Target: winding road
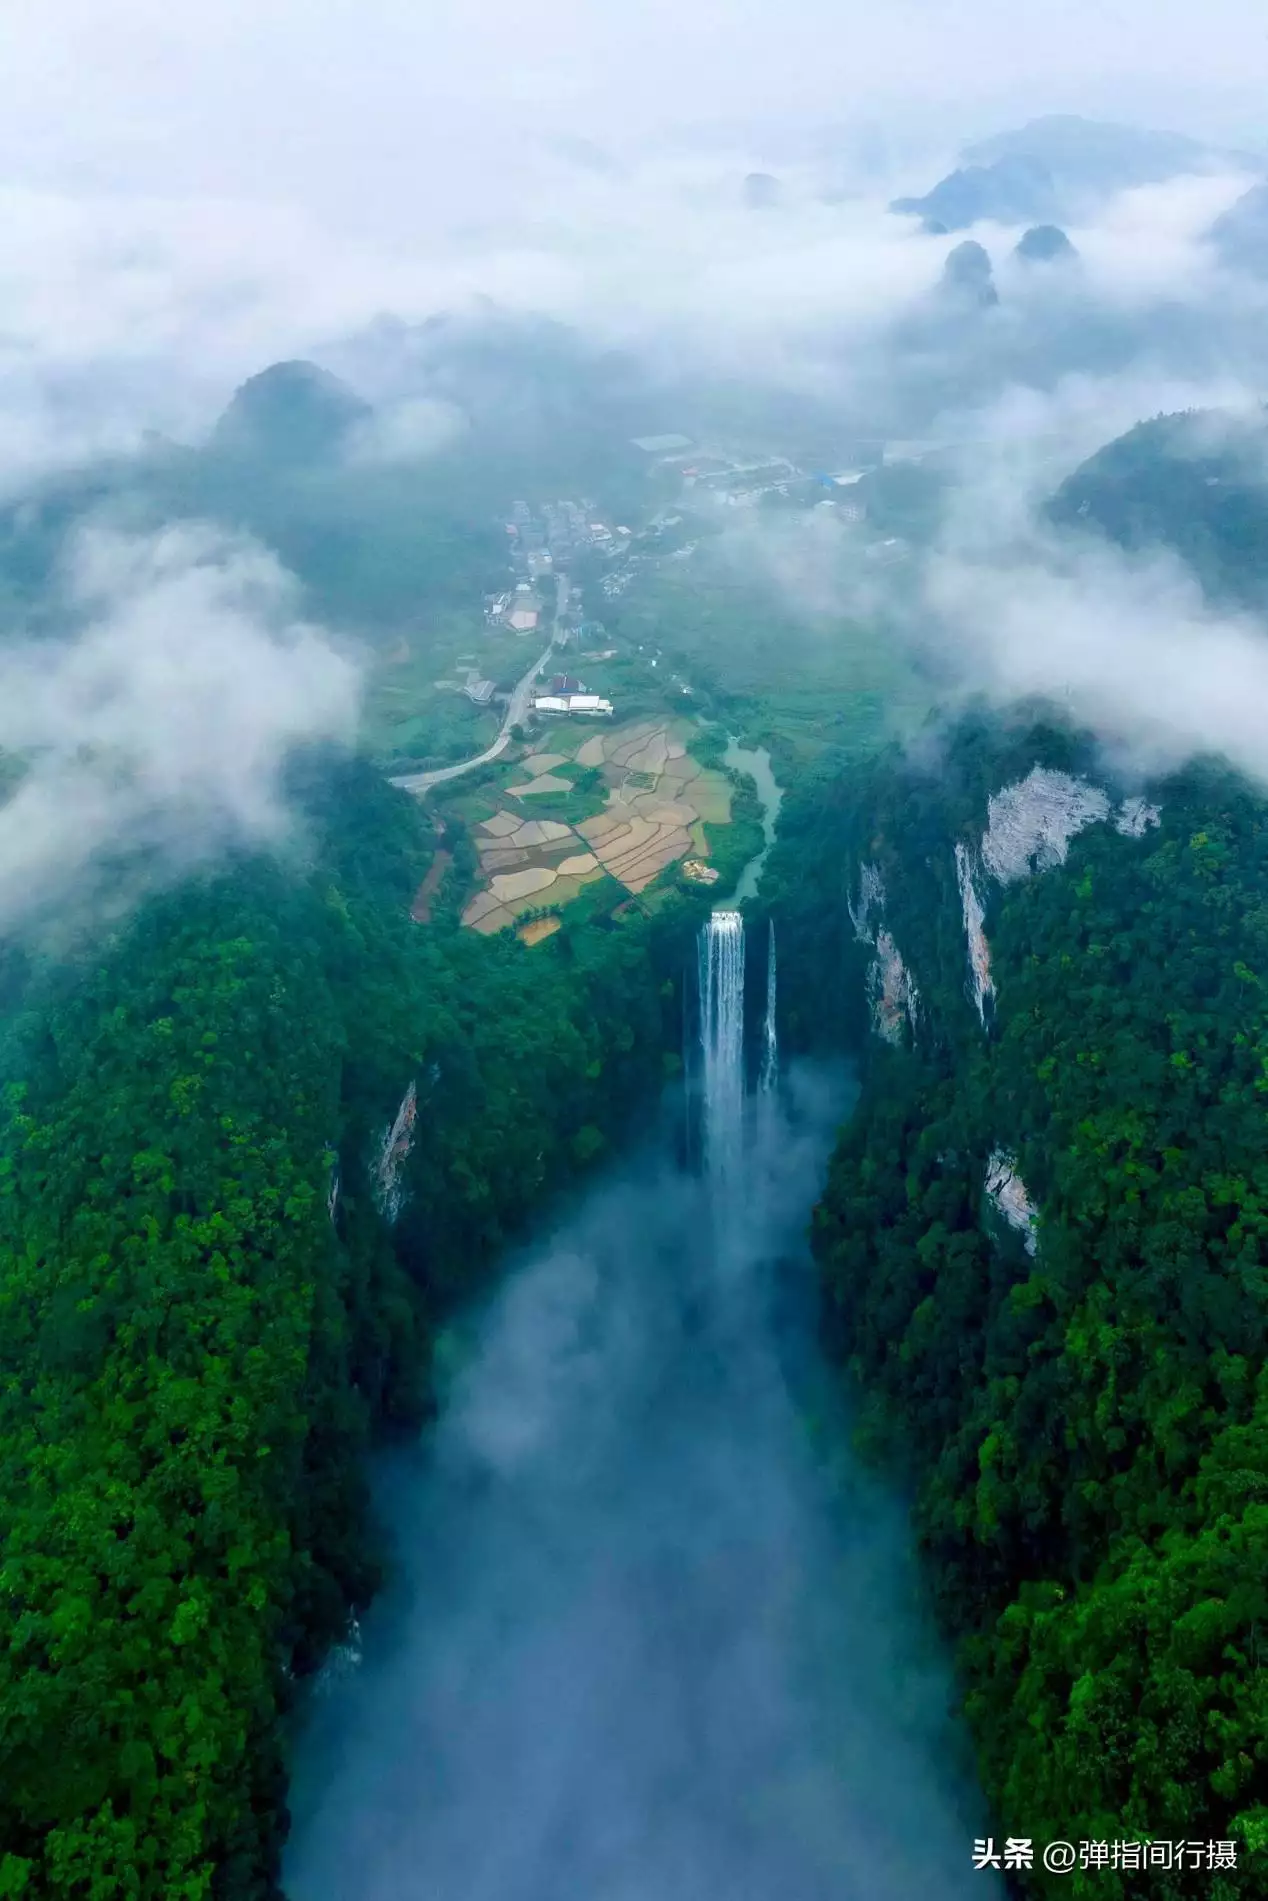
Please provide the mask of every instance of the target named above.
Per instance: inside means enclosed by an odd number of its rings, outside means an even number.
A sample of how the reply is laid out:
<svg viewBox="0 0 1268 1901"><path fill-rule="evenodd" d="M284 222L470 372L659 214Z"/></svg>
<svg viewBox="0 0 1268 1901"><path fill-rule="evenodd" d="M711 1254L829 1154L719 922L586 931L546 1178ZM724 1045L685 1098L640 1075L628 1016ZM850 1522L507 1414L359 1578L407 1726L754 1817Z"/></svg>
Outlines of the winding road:
<svg viewBox="0 0 1268 1901"><path fill-rule="evenodd" d="M467 760L445 768L393 777L389 783L421 797L432 786L453 780L500 756L510 742L512 726L523 721L529 709L529 701L533 686L554 650L554 636L532 667L516 685L511 695L503 724L495 741L481 753Z"/></svg>
<svg viewBox="0 0 1268 1901"><path fill-rule="evenodd" d="M557 627L568 598L569 584L566 574L560 573L556 575L556 598L553 627L549 643L535 663L513 689L503 724L494 742L480 754L454 765L428 771L392 777L390 783L421 798L432 786L453 780L500 756L510 742L512 727L526 718L533 687L554 650Z"/></svg>

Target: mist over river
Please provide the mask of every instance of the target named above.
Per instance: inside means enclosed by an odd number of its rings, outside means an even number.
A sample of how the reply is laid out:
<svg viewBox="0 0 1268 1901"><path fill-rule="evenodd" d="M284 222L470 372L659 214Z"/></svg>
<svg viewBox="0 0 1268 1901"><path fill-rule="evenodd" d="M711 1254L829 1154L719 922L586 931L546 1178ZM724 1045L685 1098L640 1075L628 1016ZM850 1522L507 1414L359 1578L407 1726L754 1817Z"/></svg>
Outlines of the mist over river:
<svg viewBox="0 0 1268 1901"><path fill-rule="evenodd" d="M814 1284L804 1233L849 1091L847 1078L806 1071L746 1102L736 1092L731 1000L721 995L704 1037L706 1153L730 1155L737 1114L744 1165L723 1181L681 1170L666 1138L596 1181L582 1201L508 1264L496 1296L462 1329L438 1425L416 1446L379 1462L376 1494L396 1545L395 1581L364 1622L362 1661L316 1698L298 1746L285 1886L292 1901L919 1901L1000 1893L969 1857L986 1819L967 1772L948 1668L923 1623L903 1504L858 1468L813 1336Z"/></svg>

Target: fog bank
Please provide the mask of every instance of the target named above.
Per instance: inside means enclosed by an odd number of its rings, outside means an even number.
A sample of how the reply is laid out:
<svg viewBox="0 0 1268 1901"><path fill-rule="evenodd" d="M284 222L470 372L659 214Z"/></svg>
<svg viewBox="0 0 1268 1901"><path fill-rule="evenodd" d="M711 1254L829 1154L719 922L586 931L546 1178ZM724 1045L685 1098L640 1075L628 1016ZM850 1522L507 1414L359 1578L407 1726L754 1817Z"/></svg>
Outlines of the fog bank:
<svg viewBox="0 0 1268 1901"><path fill-rule="evenodd" d="M248 540L191 524L146 537L86 530L75 543L60 588L59 610L71 630L63 638L13 639L0 646L0 750L23 761L18 787L0 808L0 931L31 924L56 911L78 915L98 904L117 913L147 889L237 845L277 846L289 835L289 816L281 796L281 771L292 747L318 739L352 742L360 697L357 668L299 615L297 587L273 556Z"/></svg>
<svg viewBox="0 0 1268 1901"><path fill-rule="evenodd" d="M849 1462L841 1422L830 1418L809 1331L813 1273L801 1240L842 1099L841 1086L802 1076L792 1119L773 1118L746 1172L742 1216L713 1241L705 1191L653 1153L598 1184L555 1231L508 1264L503 1286L462 1347L439 1428L427 1443L382 1464L378 1498L398 1543L398 1582L365 1622L365 1661L317 1700L292 1789L297 1824L284 1875L294 1901L775 1901L902 1901L983 1893L969 1850L983 1823L956 1777L948 1675L920 1625L904 1511Z"/></svg>

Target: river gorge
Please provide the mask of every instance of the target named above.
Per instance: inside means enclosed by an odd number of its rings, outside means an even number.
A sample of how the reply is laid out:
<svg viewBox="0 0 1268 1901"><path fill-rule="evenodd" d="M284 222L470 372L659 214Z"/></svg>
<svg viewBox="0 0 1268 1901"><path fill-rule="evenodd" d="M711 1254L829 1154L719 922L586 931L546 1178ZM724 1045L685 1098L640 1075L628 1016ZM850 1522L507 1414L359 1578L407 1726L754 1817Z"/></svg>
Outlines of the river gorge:
<svg viewBox="0 0 1268 1901"><path fill-rule="evenodd" d="M766 1001L758 1091L745 1089L745 931L739 912L716 912L702 930L687 1102L699 1130L696 1167L681 1162L682 1091L666 1102L660 1136L600 1179L508 1263L494 1296L446 1339L440 1420L419 1442L379 1459L376 1503L394 1544L393 1582L366 1618L357 1663L327 1673L298 1745L285 1885L293 1901L900 1901L984 1892L969 1855L980 1820L946 1663L924 1626L904 1506L854 1459L838 1390L817 1357L813 1273L803 1234L851 1088L848 1075L805 1068L777 1077L773 967L762 958Z"/></svg>

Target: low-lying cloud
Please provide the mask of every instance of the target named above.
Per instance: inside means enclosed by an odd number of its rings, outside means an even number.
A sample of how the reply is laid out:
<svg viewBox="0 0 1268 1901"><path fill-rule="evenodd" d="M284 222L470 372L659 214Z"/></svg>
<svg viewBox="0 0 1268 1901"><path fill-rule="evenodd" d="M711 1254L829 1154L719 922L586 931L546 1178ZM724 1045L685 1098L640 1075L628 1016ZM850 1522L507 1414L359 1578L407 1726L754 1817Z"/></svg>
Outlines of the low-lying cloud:
<svg viewBox="0 0 1268 1901"><path fill-rule="evenodd" d="M1106 300L1134 305L1157 298L1177 297L1186 301L1211 294L1215 263L1203 241L1214 223L1255 181L1247 176L1231 175L1183 176L1161 183L1126 191L1111 199L1095 222L1072 227L1070 233L1095 288Z"/></svg>
<svg viewBox="0 0 1268 1901"><path fill-rule="evenodd" d="M520 60L496 110L445 123L432 159L403 172L395 146L376 190L332 192L298 174L299 145L245 186L237 152L216 171L174 170L168 195L121 166L86 190L52 165L16 167L0 190L6 232L4 329L0 339L0 491L42 467L129 445L147 424L190 438L202 434L235 383L273 359L328 351L387 311L412 321L490 300L503 312L553 316L575 324L592 347L619 346L643 364L653 396L694 387L792 392L826 432L1017 440L1006 474L974 481L930 562L898 572L860 566L857 544L824 525L770 531L761 558L778 583L826 618L838 602L899 619L914 643L933 625L967 677L1003 694L1042 685L1093 701L1102 681L1101 718L1126 718L1128 627L1172 626L1174 667L1215 635L1225 665L1245 684L1257 652L1243 623L1229 624L1194 596L1182 569L1088 549L1077 555L1038 523L1029 498L1064 472L1037 438L1056 433L1083 455L1142 415L1192 402L1238 400L1268 369L1268 288L1220 268L1204 235L1248 181L1239 175L1183 177L1120 194L1071 228L1078 264L1029 270L1011 256L1021 228L980 225L1002 300L996 309L952 309L936 295L946 256L965 234L932 236L885 207L891 190L932 185L937 166L901 180L847 159L860 127L804 126L801 144L702 126L699 140L583 122L528 84L543 112L529 139L512 98L526 83ZM458 407L434 400L424 369L354 434L347 453L363 465L407 462L452 446L465 425ZM1139 666L1142 721L1178 721L1196 746L1227 729L1230 752L1242 759L1251 743L1203 673L1200 693L1160 698L1168 671ZM262 557L223 553L191 559L180 586L224 606L241 563ZM211 34L206 71L237 82L230 44L249 24L242 9ZM1125 623L1112 663L1099 664L1080 628L1109 625L1110 603ZM779 172L777 202L758 212L746 205L742 180L751 169ZM90 642L139 613L140 594L110 603ZM348 84L378 86L360 43L348 53ZM304 40L305 83L329 85L328 63ZM295 667L295 651L256 626L277 666ZM420 32L400 10L393 29L417 52ZM483 39L468 78L478 94L487 81ZM560 140L567 133L606 140L597 156ZM1038 603L1070 641L1038 633ZM327 731L332 715L310 706L303 716ZM33 801L43 781L34 771L20 796ZM380 83L401 103L400 70ZM1098 594L1096 611L1081 612L1080 589ZM166 573L154 585L164 597L179 585Z"/></svg>
<svg viewBox="0 0 1268 1901"><path fill-rule="evenodd" d="M1141 775L1168 770L1197 755L1220 755L1261 785L1267 785L1268 621L1256 612L1210 598L1194 570L1165 544L1127 550L1095 530L1057 526L1045 507L1063 479L1096 450L1146 417L1192 410L1186 440L1197 453L1236 446L1239 481L1268 483L1268 439L1260 399L1236 381L1207 386L1154 380L1143 373L1118 379L1069 378L1050 395L1017 388L986 410L944 416L942 439L960 448L956 472L943 497L943 519L928 545L901 547L901 558L877 561L877 529L843 523L832 509L746 518L731 524L714 548L732 572L770 590L826 641L838 638L842 620L869 627L931 672L948 711L979 695L1002 707L1038 697L1050 699L1099 736L1118 763Z"/></svg>
<svg viewBox="0 0 1268 1901"><path fill-rule="evenodd" d="M1085 456L1144 416L1195 409L1191 446L1199 449L1206 434L1213 453L1236 421L1241 480L1268 482L1268 452L1258 465L1251 459L1256 438L1265 445L1262 408L1251 391L1233 386L1199 390L1122 381L1093 402L1094 384L1065 392L1066 401L1029 407L1029 418L1065 431L1064 456L1040 457L1021 432L954 495L941 535L922 563L906 634L923 652L935 651L965 692L982 692L1001 705L1038 695L1054 699L1141 773L1168 769L1197 754L1219 754L1261 784L1268 784L1268 746L1260 710L1268 700L1268 625L1259 615L1210 599L1194 571L1166 545L1127 550L1095 531L1057 527L1044 506L1063 475Z"/></svg>
<svg viewBox="0 0 1268 1901"><path fill-rule="evenodd" d="M6 237L5 316L0 351L0 489L103 450L128 449L148 426L191 440L204 432L236 384L274 359L311 354L389 310L412 322L491 298L503 311L549 315L576 325L592 343L636 351L656 375L732 378L863 407L908 375L912 350L948 385L960 374L976 401L1009 379L1052 381L1093 349L1117 358L1162 352L1175 374L1196 348L1245 375L1264 367L1264 292L1220 271L1202 236L1246 182L1239 178L1185 178L1123 194L1070 233L1081 255L1077 270L1026 272L1010 260L1021 228L977 227L994 260L1003 305L984 322L908 335L903 326L928 309L954 237L932 237L887 209L888 189L861 177L848 195L832 188L842 168L824 157L780 167L780 202L756 213L744 204L742 181L763 155L740 142L702 152L671 144L604 172L532 147L515 163L504 191L487 176L473 212L385 232L372 217L354 232L327 220L314 206L262 192L254 198L88 193L0 183Z"/></svg>
<svg viewBox="0 0 1268 1901"><path fill-rule="evenodd" d="M421 396L381 407L352 431L346 450L347 459L355 464L381 466L413 462L439 453L459 440L468 426L464 412L452 403Z"/></svg>
<svg viewBox="0 0 1268 1901"><path fill-rule="evenodd" d="M840 1115L841 1095L812 1077L791 1078L795 1120L768 1114L759 1144L746 1152L743 1206L719 1222L707 1187L646 1150L595 1184L555 1229L514 1259L486 1313L467 1317L437 1432L379 1467L378 1504L395 1537L394 1588L369 1612L361 1669L334 1678L299 1743L285 1887L296 1901L812 1901L957 1901L1000 1891L969 1865L976 1820L958 1731L947 1721L951 1684L919 1615L903 1514L845 1454L827 1471L808 1433L813 1411L830 1443L846 1444L813 1343L813 1286L802 1233Z"/></svg>
<svg viewBox="0 0 1268 1901"><path fill-rule="evenodd" d="M359 680L355 666L299 615L296 584L264 549L209 528L184 525L144 539L86 530L73 546L63 582L63 606L78 630L65 638L9 642L0 647L0 750L25 765L24 775L0 811L0 930L35 924L59 907L118 910L154 881L177 875L237 844L279 847L291 830L280 782L287 754L305 741L352 741L358 712Z"/></svg>
<svg viewBox="0 0 1268 1901"><path fill-rule="evenodd" d="M1142 772L1166 770L1197 754L1220 754L1262 785L1268 785L1268 741L1262 711L1268 703L1268 625L1253 615L1221 613L1206 602L1196 579L1175 556L1161 550L1134 556L1108 545L1077 545L1073 538L1037 535L1025 546L977 560L953 549L940 552L928 566L922 599L939 627L954 636L956 668L965 684L1003 704L1042 695L1068 707L1073 719L1095 731L1115 752Z"/></svg>

